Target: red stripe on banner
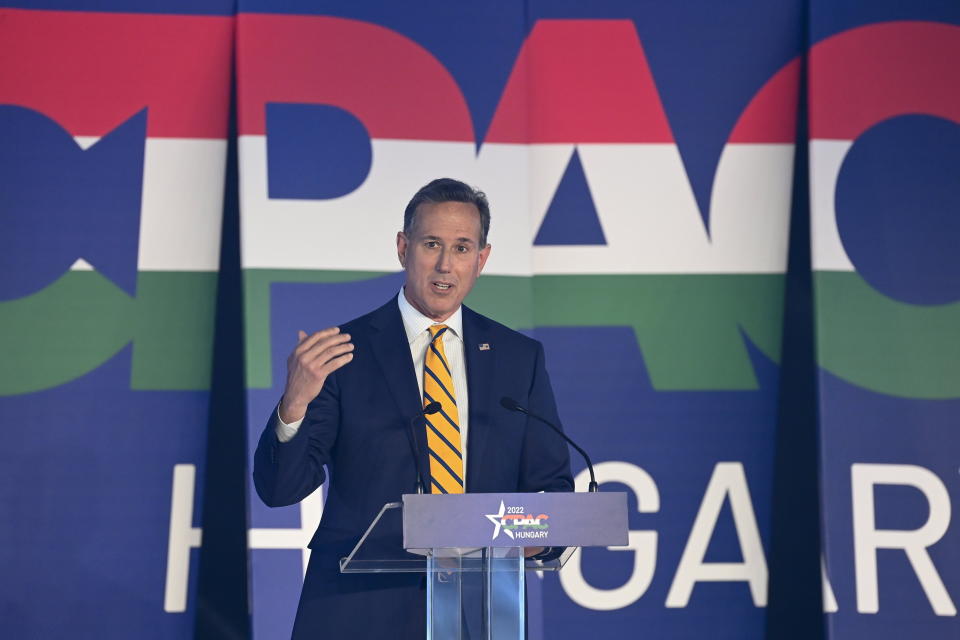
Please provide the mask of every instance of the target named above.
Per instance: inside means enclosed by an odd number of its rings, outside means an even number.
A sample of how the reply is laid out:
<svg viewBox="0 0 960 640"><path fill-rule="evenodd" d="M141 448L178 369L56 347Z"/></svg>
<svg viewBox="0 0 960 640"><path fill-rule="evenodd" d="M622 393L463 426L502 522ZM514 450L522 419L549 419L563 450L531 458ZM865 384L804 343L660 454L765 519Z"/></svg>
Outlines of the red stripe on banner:
<svg viewBox="0 0 960 640"><path fill-rule="evenodd" d="M21 10L5 9L0 14L0 102L31 108L55 120L73 135L102 136L147 106L148 110L147 136L225 139L228 119L233 18L226 17Z"/></svg>
<svg viewBox="0 0 960 640"><path fill-rule="evenodd" d="M876 123L895 116L909 114L925 114L937 116L960 123L960 84L957 80L960 60L960 27L940 23L897 21L866 26L839 33L816 44L811 50L809 72L810 138L853 140Z"/></svg>
<svg viewBox="0 0 960 640"><path fill-rule="evenodd" d="M642 47L633 23L628 20L541 20L536 23L517 60L486 139L490 142L534 143L673 143L673 137Z"/></svg>
<svg viewBox="0 0 960 640"><path fill-rule="evenodd" d="M729 139L730 143L794 143L796 138L796 128L801 64L799 56L779 70L761 89L752 99L740 117Z"/></svg>
<svg viewBox="0 0 960 640"><path fill-rule="evenodd" d="M457 141L474 141L474 132L466 101L452 76L431 53L409 38L380 26L355 20L327 17L240 14L238 18L239 126L241 134L265 134L265 106L268 102L326 104L342 108L359 118L373 138Z"/></svg>

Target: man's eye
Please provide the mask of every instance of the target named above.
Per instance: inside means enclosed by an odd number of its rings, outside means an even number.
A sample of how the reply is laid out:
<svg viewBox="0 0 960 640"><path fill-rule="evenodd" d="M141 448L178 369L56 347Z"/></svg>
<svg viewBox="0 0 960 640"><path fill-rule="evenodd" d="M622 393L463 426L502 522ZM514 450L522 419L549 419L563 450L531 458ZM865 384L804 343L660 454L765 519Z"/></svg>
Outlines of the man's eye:
<svg viewBox="0 0 960 640"><path fill-rule="evenodd" d="M435 248L439 246L439 243L436 241L426 241L424 244L425 247L430 248Z"/></svg>
<svg viewBox="0 0 960 640"><path fill-rule="evenodd" d="M468 247L464 245L458 245L455 250L461 253L465 253L469 251Z"/></svg>

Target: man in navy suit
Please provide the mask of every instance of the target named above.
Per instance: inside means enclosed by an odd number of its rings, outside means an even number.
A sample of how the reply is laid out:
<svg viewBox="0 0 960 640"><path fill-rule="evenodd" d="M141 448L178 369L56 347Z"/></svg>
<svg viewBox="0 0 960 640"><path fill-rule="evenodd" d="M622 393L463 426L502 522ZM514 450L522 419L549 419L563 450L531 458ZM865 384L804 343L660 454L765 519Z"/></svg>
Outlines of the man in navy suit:
<svg viewBox="0 0 960 640"><path fill-rule="evenodd" d="M405 210L403 231L397 234L398 257L407 278L398 296L365 316L309 335L301 331L298 345L288 359L288 375L283 397L261 436L254 459L254 481L259 496L269 507L296 504L319 487L330 472L330 483L320 525L310 544L311 552L293 634L294 638L425 638L425 593L422 576L414 574L340 574L338 560L348 554L382 506L416 490L419 469L434 492L447 490L429 480L437 463L423 418L425 358L441 339L449 393L458 408L460 442L453 444L461 463L458 490L477 492L571 491L573 487L566 444L545 426L499 406L504 395L559 425L559 421L541 344L461 305L489 258L489 208L484 194L461 182L444 178L429 183L414 196Z"/></svg>

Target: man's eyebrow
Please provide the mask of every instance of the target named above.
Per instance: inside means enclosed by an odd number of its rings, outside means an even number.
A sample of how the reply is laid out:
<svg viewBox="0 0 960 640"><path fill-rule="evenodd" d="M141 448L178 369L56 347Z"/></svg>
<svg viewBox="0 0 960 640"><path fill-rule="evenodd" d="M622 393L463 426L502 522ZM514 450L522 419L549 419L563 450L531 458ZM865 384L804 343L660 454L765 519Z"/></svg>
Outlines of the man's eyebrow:
<svg viewBox="0 0 960 640"><path fill-rule="evenodd" d="M463 243L475 244L477 241L469 237L460 237L456 239L456 242ZM439 236L431 235L425 235L421 237L423 241L443 241Z"/></svg>

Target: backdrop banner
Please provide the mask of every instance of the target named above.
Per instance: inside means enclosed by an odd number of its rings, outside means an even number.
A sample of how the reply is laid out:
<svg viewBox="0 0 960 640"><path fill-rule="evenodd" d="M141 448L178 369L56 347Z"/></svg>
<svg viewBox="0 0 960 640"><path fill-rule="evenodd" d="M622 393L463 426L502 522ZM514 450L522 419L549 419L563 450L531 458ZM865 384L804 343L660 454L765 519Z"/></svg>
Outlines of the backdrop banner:
<svg viewBox="0 0 960 640"><path fill-rule="evenodd" d="M240 189L244 305L245 340L247 432L251 452L283 389L286 357L303 331L341 324L395 297L403 282L394 247L406 202L433 177L457 177L486 191L492 207L491 258L466 304L543 342L564 428L593 456L603 490L628 494L629 545L579 552L559 575L530 576L530 638L617 637L634 628L652 637L757 639L765 637L785 280L797 130L807 131L818 394L820 424L823 606L831 639L956 638L960 632L960 527L956 523L960 446L960 7L955 1L825 0L647 3L624 0L492 0L476 3L315 0L36 0L0 10L0 418L0 635L6 637L184 638L193 627L223 190ZM252 617L255 640L289 637L313 532L323 511L323 488L294 507L268 509L249 485ZM236 81L239 184L224 185L232 79ZM580 491L587 483L581 460L572 459ZM797 120L802 87L807 87L806 120Z"/></svg>
<svg viewBox="0 0 960 640"><path fill-rule="evenodd" d="M419 187L436 177L453 176L484 189L492 203L491 260L466 304L542 341L565 428L592 454L603 489L628 491L631 528L628 547L585 550L559 575L531 579L530 610L532 638L616 637L626 629L642 628L650 637L760 639L764 633L777 385L803 22L800 2L670 3L487 2L464 5L241 0L237 24L237 76L250 451L283 391L286 359L300 330L312 331L345 322L395 297L402 283L394 243L406 202ZM251 490L252 606L256 639L289 637L312 533L322 512L323 490L294 507L267 509Z"/></svg>
<svg viewBox="0 0 960 640"><path fill-rule="evenodd" d="M811 4L811 46L809 54L809 117L812 235L821 436L821 477L824 560L824 602L831 639L960 638L960 526L952 515L960 503L960 227L960 87L953 79L960 60L960 7L935 3L879 3L872 5L815 0Z"/></svg>
<svg viewBox="0 0 960 640"><path fill-rule="evenodd" d="M200 544L198 489L206 448L208 396L230 86L233 17L0 9L0 364L0 422L5 430L0 457L0 631L4 638L185 638L193 631L194 549ZM209 13L228 13L230 2L201 2Z"/></svg>

